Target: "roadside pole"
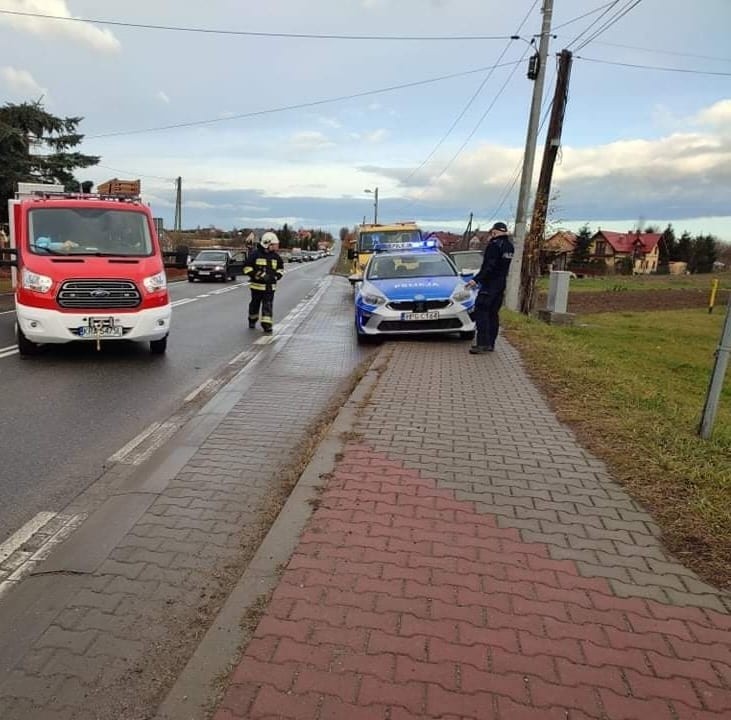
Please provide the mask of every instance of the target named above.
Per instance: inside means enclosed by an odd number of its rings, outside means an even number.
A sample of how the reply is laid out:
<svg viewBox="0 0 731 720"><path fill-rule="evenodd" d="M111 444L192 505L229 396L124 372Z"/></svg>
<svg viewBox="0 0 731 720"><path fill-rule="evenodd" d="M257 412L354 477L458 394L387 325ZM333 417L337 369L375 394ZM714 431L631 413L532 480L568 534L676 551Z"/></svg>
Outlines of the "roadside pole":
<svg viewBox="0 0 731 720"><path fill-rule="evenodd" d="M535 290L537 278L540 273L540 255L543 245L553 172L561 143L563 124L567 102L572 60L572 53L565 49L560 54L559 65L549 127L547 134L540 175L536 192L530 230L525 239L522 272L522 286L520 294L520 311L528 316L534 308L535 300Z"/></svg>
<svg viewBox="0 0 731 720"><path fill-rule="evenodd" d="M542 11L543 15L542 28L538 52L539 62L538 74L534 82L533 94L523 164L521 182L513 238L515 251L511 264L506 293L506 307L512 310L518 310L524 244L526 232L526 218L531 188L537 142L543 91L545 82L546 68L550 38L553 4L553 0L544 0Z"/></svg>
<svg viewBox="0 0 731 720"><path fill-rule="evenodd" d="M727 311L721 338L716 354L715 362L699 428L699 434L704 439L709 439L711 436L725 377L731 351L731 295L730 293L727 307Z"/></svg>

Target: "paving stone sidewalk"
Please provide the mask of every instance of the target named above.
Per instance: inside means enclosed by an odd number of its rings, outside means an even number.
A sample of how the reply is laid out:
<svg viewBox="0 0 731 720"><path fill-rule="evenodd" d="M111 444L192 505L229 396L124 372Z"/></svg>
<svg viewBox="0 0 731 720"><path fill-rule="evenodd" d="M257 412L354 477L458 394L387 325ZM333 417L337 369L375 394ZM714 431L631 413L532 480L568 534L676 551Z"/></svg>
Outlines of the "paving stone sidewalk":
<svg viewBox="0 0 731 720"><path fill-rule="evenodd" d="M412 720L418 718L509 720L717 720L731 715L731 598L701 581L662 549L656 524L610 477L604 465L579 445L571 430L560 424L525 373L516 351L503 341L494 355L470 357L458 343L396 343L381 350L391 356L357 423L358 439L349 443L247 649L234 673L214 720L253 718L296 718L304 720Z"/></svg>
<svg viewBox="0 0 731 720"><path fill-rule="evenodd" d="M162 693L181 671L213 616L256 548L262 511L266 512L272 493L278 493L287 466L297 459L298 445L312 433L314 423L366 355L354 343L348 301L351 291L346 281L328 277L298 319L302 325L274 336L272 344L261 347L255 372L245 371L206 405L173 451L188 458L170 478L141 465L133 488L127 479L105 485L106 506L114 510L116 504L139 502L143 512L116 544L98 553L92 543L77 541L83 553L98 554L98 564L79 572L74 565L57 564L52 573L28 577L0 604L0 720L142 720L151 716ZM97 544L105 546L105 527L95 534ZM108 512L110 534L118 518Z"/></svg>

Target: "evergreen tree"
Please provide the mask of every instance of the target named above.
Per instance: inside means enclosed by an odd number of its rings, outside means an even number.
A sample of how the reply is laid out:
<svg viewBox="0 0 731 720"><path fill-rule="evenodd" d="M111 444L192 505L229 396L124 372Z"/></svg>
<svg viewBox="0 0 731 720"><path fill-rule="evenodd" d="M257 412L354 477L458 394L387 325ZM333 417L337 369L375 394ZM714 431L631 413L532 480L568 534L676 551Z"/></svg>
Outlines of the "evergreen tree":
<svg viewBox="0 0 731 720"><path fill-rule="evenodd" d="M684 231L677 243L676 256L678 261L688 263L690 271L690 265L692 253L692 244L693 242L692 237L688 231Z"/></svg>
<svg viewBox="0 0 731 720"><path fill-rule="evenodd" d="M578 232L573 252L571 258L571 264L579 266L587 265L590 258L590 248L592 236L588 225L584 225Z"/></svg>
<svg viewBox="0 0 731 720"><path fill-rule="evenodd" d="M6 103L0 110L0 222L7 222L7 200L14 196L18 182L33 182L62 184L67 190L77 192L81 186L74 176L74 170L96 165L100 158L74 151L84 137L76 130L83 117L59 118L45 111L39 100L35 102L18 104Z"/></svg>
<svg viewBox="0 0 731 720"><path fill-rule="evenodd" d="M677 243L674 230L671 224L668 224L659 241L659 251L658 272L669 272L669 263L676 260L676 249Z"/></svg>

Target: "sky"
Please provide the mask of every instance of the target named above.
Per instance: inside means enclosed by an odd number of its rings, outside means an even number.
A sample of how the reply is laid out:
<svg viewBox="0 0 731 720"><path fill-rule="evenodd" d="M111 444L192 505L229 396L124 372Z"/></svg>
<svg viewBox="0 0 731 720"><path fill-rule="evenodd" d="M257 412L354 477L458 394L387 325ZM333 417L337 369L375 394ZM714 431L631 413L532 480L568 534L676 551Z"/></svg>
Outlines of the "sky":
<svg viewBox="0 0 731 720"><path fill-rule="evenodd" d="M379 222L417 219L425 228L463 231L471 212L476 226L487 227L497 218L513 225L532 88L526 72L531 40L541 28L541 0L228 0L188 3L170 0L130 0L110 5L87 0L0 0L0 10L132 23L234 31L352 36L348 39L298 38L173 31L0 15L0 99L5 102L41 101L55 115L82 117L83 151L103 157L98 167L83 171L78 179L141 178L144 197L169 228L174 217L174 178L182 176L183 226L266 227L283 224L336 230L373 217L373 195L364 191L379 188ZM731 242L731 50L728 45L731 0L643 0L637 7L575 54L562 146L554 178L553 226L573 229L587 222L593 227L627 230L639 225L672 223L678 231L709 232ZM607 0L555 0L545 96L553 94L557 51L581 45L576 39L602 12L575 19L606 4ZM462 36L462 40L356 40L353 36ZM597 60L704 72L673 72L601 63ZM304 103L311 106L277 112L261 112ZM546 135L540 134L536 176ZM198 122L188 127L149 129ZM468 40L475 35L500 38Z"/></svg>

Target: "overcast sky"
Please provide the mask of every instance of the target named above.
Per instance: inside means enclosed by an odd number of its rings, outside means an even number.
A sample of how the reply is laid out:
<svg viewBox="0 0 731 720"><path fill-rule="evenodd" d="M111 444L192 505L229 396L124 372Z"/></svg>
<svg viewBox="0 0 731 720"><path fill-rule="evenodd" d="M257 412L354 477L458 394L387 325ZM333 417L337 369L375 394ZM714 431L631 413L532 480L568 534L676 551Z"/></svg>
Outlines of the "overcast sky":
<svg viewBox="0 0 731 720"><path fill-rule="evenodd" d="M427 227L462 230L471 211L483 226L495 216L513 223L517 192L507 193L521 160L532 88L524 64L496 69L472 105L436 152L432 152L488 75L486 70L448 80L297 110L236 119L236 115L365 92L492 66L504 52L502 63L516 62L529 48L525 41L490 40L449 42L298 39L175 32L25 18L0 14L0 98L15 102L42 98L54 114L83 116L84 151L102 156L101 166L83 175L97 182L113 177L142 178L144 193L156 213L172 224L174 196L173 177L183 176L184 226L259 227L281 223L336 228L373 216L372 200L363 189L379 187L379 220L419 219ZM714 232L731 241L731 75L705 75L613 66L577 59L574 66L561 155L554 186L558 193L554 218L570 228L587 221L597 227L628 229L639 222L672 222L680 230ZM113 4L82 0L0 0L0 9L127 22L266 32L354 35L514 35L534 0L209 0L204 3L167 0L130 0ZM731 74L731 0L646 0L580 53L581 57ZM600 0L555 0L553 54L571 43L599 13L560 28L562 24L607 3ZM133 134L107 135L199 120L220 120L204 125ZM540 1L519 34L529 39L540 30ZM507 79L508 85L491 111L479 122ZM547 88L553 90L555 60L550 59Z"/></svg>

